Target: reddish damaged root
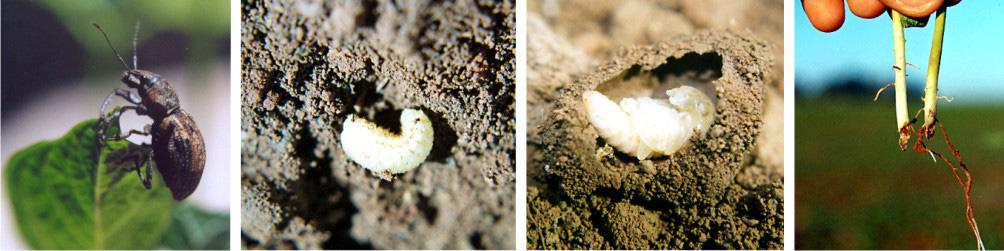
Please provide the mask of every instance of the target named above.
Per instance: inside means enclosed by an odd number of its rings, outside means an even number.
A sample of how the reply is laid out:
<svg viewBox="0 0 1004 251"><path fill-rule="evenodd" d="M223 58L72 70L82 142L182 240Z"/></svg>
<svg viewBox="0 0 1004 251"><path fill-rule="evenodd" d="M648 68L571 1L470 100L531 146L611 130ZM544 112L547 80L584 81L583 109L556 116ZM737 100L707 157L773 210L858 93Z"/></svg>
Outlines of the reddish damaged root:
<svg viewBox="0 0 1004 251"><path fill-rule="evenodd" d="M931 112L931 119L926 121L924 125L922 125L918 132L918 138L926 140L931 139L934 135L936 131L934 127L938 122L936 112Z"/></svg>
<svg viewBox="0 0 1004 251"><path fill-rule="evenodd" d="M901 151L905 151L907 148L910 139L910 135L914 132L913 128L913 124L917 122L919 116L923 111L922 109L917 112L913 118L912 118L899 129L900 134L899 145ZM919 141L925 140L925 138L921 137L918 139L918 143L923 144ZM914 151L917 151L916 144Z"/></svg>
<svg viewBox="0 0 1004 251"><path fill-rule="evenodd" d="M900 135L899 142L899 146L901 150L901 151L905 151L907 148L911 133L913 132L912 122L909 123L905 124L899 129Z"/></svg>
<svg viewBox="0 0 1004 251"><path fill-rule="evenodd" d="M929 154L940 159L950 167L957 181L964 191L966 206L966 218L971 230L976 238L979 250L985 250L974 214L971 199L972 178L967 166L964 162L961 153L952 143L945 127L935 119L934 121L921 127L917 132L918 139L914 145L913 151L920 154ZM951 161L948 157L932 150L923 142L932 138L935 132L934 126L936 123L941 130L943 137L948 148L956 162ZM964 181L959 172L959 169L955 164L962 169L965 176ZM916 116L911 122L911 124L916 120Z"/></svg>

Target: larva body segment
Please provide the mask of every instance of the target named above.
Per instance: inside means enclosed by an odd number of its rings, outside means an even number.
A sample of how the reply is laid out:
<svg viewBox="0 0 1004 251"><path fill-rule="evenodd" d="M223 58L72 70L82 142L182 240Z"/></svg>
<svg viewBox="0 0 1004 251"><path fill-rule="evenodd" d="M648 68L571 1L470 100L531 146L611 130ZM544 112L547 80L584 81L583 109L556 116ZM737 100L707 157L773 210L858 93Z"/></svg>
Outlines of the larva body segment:
<svg viewBox="0 0 1004 251"><path fill-rule="evenodd" d="M588 91L584 93L584 100L589 121L609 144L621 151L632 155L642 160L652 157L672 154L686 145L693 134L703 135L714 121L714 106L710 99L698 89L688 86L682 86L667 91L668 100L658 100L647 97L621 99L619 106L597 91Z"/></svg>
<svg viewBox="0 0 1004 251"><path fill-rule="evenodd" d="M627 114L615 103L610 100L604 95L595 91L588 91L584 93L584 97L588 120L597 128L600 135L609 144L624 152L631 153L638 152L637 136Z"/></svg>
<svg viewBox="0 0 1004 251"><path fill-rule="evenodd" d="M431 151L434 138L432 125L429 119L421 110L405 109L400 116L401 134L395 134L371 122L353 115L349 115L344 122L340 138L341 145L349 159L363 167L377 173L386 171L393 174L402 173L413 169L423 162Z"/></svg>
<svg viewBox="0 0 1004 251"><path fill-rule="evenodd" d="M646 146L652 153L639 153L638 159L644 159L649 156L653 157L673 152L684 145L689 135L684 127L678 125L686 123L686 116L669 106L668 102L664 100L657 100L646 97L641 97L636 99L636 106L626 106L624 101L631 100L630 98L622 100L622 108L630 117L640 144Z"/></svg>

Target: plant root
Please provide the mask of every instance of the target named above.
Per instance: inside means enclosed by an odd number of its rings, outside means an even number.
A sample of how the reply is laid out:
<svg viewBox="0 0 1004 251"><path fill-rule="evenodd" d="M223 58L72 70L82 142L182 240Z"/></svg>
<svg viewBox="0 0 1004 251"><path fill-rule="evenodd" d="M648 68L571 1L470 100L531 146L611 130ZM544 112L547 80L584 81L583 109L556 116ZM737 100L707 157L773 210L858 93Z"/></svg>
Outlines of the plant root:
<svg viewBox="0 0 1004 251"><path fill-rule="evenodd" d="M900 135L899 140L899 146L901 150L901 151L905 151L907 148L911 135L913 131L912 122L910 123L904 124L899 130Z"/></svg>
<svg viewBox="0 0 1004 251"><path fill-rule="evenodd" d="M877 90L875 95L873 99L873 102L875 102L879 99L881 94L887 89L890 87L894 86L895 82L890 82Z"/></svg>
<svg viewBox="0 0 1004 251"><path fill-rule="evenodd" d="M928 122L917 131L918 138L913 147L913 151L920 154L929 154L943 160L951 169L962 190L963 188L966 204L966 219L977 241L979 251L985 249L974 214L971 199L971 192L973 180L960 152L952 143L943 123L936 123L940 120L936 118ZM948 157L932 150L925 144L925 140L930 140L933 136L935 132L935 124L939 127L941 131L947 147L956 161L956 162L951 161ZM958 166L960 166L965 176L965 180L961 177ZM912 122L916 121L916 115Z"/></svg>

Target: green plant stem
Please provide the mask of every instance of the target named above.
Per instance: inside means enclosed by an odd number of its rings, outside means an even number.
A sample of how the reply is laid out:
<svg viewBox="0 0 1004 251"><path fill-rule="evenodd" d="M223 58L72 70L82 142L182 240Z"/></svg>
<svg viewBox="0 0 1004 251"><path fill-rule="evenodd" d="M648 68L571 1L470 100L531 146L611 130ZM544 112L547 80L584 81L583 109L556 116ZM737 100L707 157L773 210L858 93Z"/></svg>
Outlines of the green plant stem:
<svg viewBox="0 0 1004 251"><path fill-rule="evenodd" d="M900 143L901 150L905 150L910 136L908 130L903 130L908 126L909 120L907 102L906 76L905 69L906 65L905 50L905 44L903 18L899 12L892 10L893 33L895 62L894 63L895 80L894 84L895 90L897 129L900 133Z"/></svg>
<svg viewBox="0 0 1004 251"><path fill-rule="evenodd" d="M929 59L926 81L924 102L925 122L921 128L918 137L923 137L919 140L932 137L934 133L934 126L937 121L937 106L938 98L937 91L938 81L946 18L947 7L942 6L937 12L936 16L935 27ZM966 169L966 175L969 181L964 184L960 178L960 183L966 193L967 211L967 220L971 227L976 239L979 250L985 250L977 224L973 215L973 211L971 201L969 197L969 192L971 188L971 179ZM959 178L956 172L957 180Z"/></svg>
<svg viewBox="0 0 1004 251"><path fill-rule="evenodd" d="M926 79L925 95L924 100L925 122L922 128L931 128L934 124L936 120L937 105L938 99L938 79L939 75L946 16L946 8L942 7L937 11L937 15L935 23L935 27L929 59L928 69ZM933 136L933 130L930 130L931 134Z"/></svg>

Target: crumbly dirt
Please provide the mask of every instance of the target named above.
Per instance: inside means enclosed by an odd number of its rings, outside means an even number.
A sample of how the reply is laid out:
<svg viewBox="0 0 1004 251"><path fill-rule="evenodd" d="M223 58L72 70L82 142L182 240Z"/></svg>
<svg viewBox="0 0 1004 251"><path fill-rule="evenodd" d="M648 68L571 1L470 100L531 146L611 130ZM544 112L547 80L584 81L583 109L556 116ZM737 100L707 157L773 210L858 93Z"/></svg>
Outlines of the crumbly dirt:
<svg viewBox="0 0 1004 251"><path fill-rule="evenodd" d="M776 46L758 37L774 36L781 41L781 20L745 14L763 9L755 3L737 10L710 8L711 4L729 5L732 1L635 1L582 4L576 1L543 1L530 5L528 56L529 65L528 120L528 247L532 249L637 249L778 249L783 247L783 115L783 98L773 86L782 79L774 62ZM581 93L596 89L614 99L639 95L658 97L665 89L687 84L704 89L716 101L716 120L706 135L692 139L690 146L670 156L640 161L608 146L586 119ZM770 29L750 30L740 26L715 24L717 18L706 18L724 12L732 17L758 20L778 27ZM776 7L780 16L782 2L770 1L763 5Z"/></svg>
<svg viewBox="0 0 1004 251"><path fill-rule="evenodd" d="M515 79L515 17L513 1L492 2L358 1L249 1L242 3L242 244L244 248L283 249L377 248L400 249L514 249L515 135L514 105ZM414 170L395 176L375 174L348 160L339 143L339 133L346 115L357 114L387 128L399 128L398 116L403 108L422 109L432 121L437 139L426 162Z"/></svg>

